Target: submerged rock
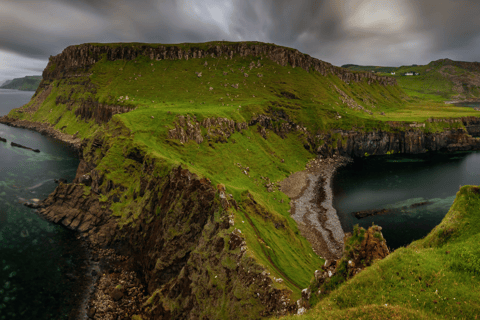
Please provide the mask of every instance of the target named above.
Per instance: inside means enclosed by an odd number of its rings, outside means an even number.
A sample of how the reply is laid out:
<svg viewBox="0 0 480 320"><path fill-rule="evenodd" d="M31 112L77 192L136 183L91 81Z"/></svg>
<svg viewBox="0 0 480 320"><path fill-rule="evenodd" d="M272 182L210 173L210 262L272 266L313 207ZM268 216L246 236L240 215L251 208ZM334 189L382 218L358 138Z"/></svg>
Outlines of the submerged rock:
<svg viewBox="0 0 480 320"><path fill-rule="evenodd" d="M41 151L38 149L34 149L18 144L14 142L11 142L11 146L25 149L30 150L34 152L38 153Z"/></svg>

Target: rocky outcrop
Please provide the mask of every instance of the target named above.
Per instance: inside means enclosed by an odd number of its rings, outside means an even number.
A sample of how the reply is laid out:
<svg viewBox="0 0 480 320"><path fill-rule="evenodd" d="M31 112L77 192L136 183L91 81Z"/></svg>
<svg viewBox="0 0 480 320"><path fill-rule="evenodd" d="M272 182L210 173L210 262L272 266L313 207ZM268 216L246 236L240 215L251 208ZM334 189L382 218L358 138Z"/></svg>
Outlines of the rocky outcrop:
<svg viewBox="0 0 480 320"><path fill-rule="evenodd" d="M238 122L225 118L206 118L199 122L195 116L185 115L187 116L180 115L175 123L175 128L170 130L167 137L170 139L177 139L182 143L186 143L191 140L199 144L206 140L213 140L216 142L225 142L233 133L242 131L247 128L247 124L242 122ZM202 133L202 128L204 129L205 133Z"/></svg>
<svg viewBox="0 0 480 320"><path fill-rule="evenodd" d="M326 142L317 147L317 153L323 156L330 156L334 154L339 154L343 156L358 157L363 157L366 155L381 155L389 153L406 153L413 154L424 153L428 151L459 151L480 150L480 139L475 138L470 135L463 129L453 129L438 133L427 133L421 130L411 130L387 132L388 131L380 131L366 132L335 130L332 134L320 135L316 135L316 141L322 141ZM339 133L340 137L334 135Z"/></svg>
<svg viewBox="0 0 480 320"><path fill-rule="evenodd" d="M319 60L293 49L259 42L244 42L223 44L211 42L205 45L193 44L186 46L147 44L110 44L106 45L92 44L69 46L59 55L50 57L49 62L43 74L43 79L48 80L61 79L87 70L93 65L104 57L109 61L124 60L134 60L143 55L153 60L178 60L201 59L206 57L231 59L237 55L243 57L247 56L268 58L282 66L300 67L308 72L317 71L323 75L334 74L346 83L363 81L365 79L369 84L376 83L383 85L397 85L394 78L359 72L354 73L346 69L334 66L329 63Z"/></svg>
<svg viewBox="0 0 480 320"><path fill-rule="evenodd" d="M111 119L113 115L123 113L125 113L136 109L134 107L115 105L109 105L100 103L90 98L90 99L77 102L78 106L75 111L75 115L80 117L83 120L90 120L92 119L99 124L106 123Z"/></svg>
<svg viewBox="0 0 480 320"><path fill-rule="evenodd" d="M480 137L480 117L462 117L461 120L466 129L467 133L472 136L475 137Z"/></svg>
<svg viewBox="0 0 480 320"><path fill-rule="evenodd" d="M70 184L61 183L42 205L47 206L39 211L46 219L78 231L97 247L115 249L115 253L128 258L119 265L120 270L135 271L146 290L140 307L143 319L180 319L205 317L209 319L223 318L222 305L235 313L237 318L256 318L284 314L295 310L295 305L289 299L290 291L283 289L275 289L269 273L253 259L245 255L247 246L240 230L229 231L233 221L228 209L238 206L221 185L214 187L208 179L201 179L187 170L177 166L164 176L155 175L157 162L148 159L138 150L131 151L127 156L140 164L141 171L131 174L138 177L140 188L133 193L131 212L123 212L121 216L112 215L111 204L123 201L128 192L127 188L108 179L106 174L95 167L95 162L107 152L108 144L98 138L90 142L86 159L97 159L92 162L81 160L74 183ZM96 319L112 312L106 304L95 301L92 306L104 306L93 313ZM112 292L116 287L105 287L104 275L99 278L104 292ZM114 301L116 306L122 305Z"/></svg>
<svg viewBox="0 0 480 320"><path fill-rule="evenodd" d="M254 115L249 122L238 122L225 118L206 118L199 123L195 116L185 115L187 116L179 115L177 121L174 122L175 129L169 130L167 138L179 140L182 144L192 140L199 144L207 140L212 140L215 142L227 142L227 140L234 132L241 132L251 126L258 125L258 131L264 139L268 139L268 132L265 130L270 130L284 139L288 133L296 131L300 132L310 137L307 128L303 126L290 121L289 117L281 111L277 112L270 110L270 115Z"/></svg>
<svg viewBox="0 0 480 320"><path fill-rule="evenodd" d="M353 234L345 234L343 257L338 260L326 260L321 269L315 271L314 278L309 287L302 291L302 297L297 303L299 310L304 310L310 307L310 299L314 296L321 299L323 296L328 294L335 289L342 283L359 273L367 267L372 265L375 261L380 260L388 256L390 252L383 237L382 228L378 226L372 226L367 229L355 226Z"/></svg>
<svg viewBox="0 0 480 320"><path fill-rule="evenodd" d="M355 100L353 99L335 85L333 85L333 86L339 95L339 99L350 108L354 110L362 111L368 114L372 115L374 113L355 102Z"/></svg>
<svg viewBox="0 0 480 320"><path fill-rule="evenodd" d="M63 142L67 145L75 150L80 153L81 149L81 139L76 137L75 135L70 135L62 132L56 129L52 126L48 124L15 119L7 116L2 116L4 117L0 117L0 123L15 127L30 129L38 132L44 135L52 137Z"/></svg>

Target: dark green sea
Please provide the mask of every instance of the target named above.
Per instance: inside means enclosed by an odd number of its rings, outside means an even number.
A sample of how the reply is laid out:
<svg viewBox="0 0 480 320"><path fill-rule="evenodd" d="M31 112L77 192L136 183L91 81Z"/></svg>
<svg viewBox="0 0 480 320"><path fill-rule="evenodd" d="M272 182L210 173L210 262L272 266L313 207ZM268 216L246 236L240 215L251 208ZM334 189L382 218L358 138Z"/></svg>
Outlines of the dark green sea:
<svg viewBox="0 0 480 320"><path fill-rule="evenodd" d="M83 254L80 245L73 232L43 220L36 214L34 209L27 208L21 202L45 199L57 186L52 179L65 178L68 182L73 180L79 161L72 150L62 143L29 130L9 127L0 123L0 137L7 139L8 143L0 142L0 320L25 319L67 319L76 298L76 291L72 289L74 276ZM0 90L0 115L5 115L12 109L21 106L29 101L33 93L13 90ZM38 154L28 150L10 147L12 141L42 151Z"/></svg>
<svg viewBox="0 0 480 320"><path fill-rule="evenodd" d="M407 245L413 241L424 237L443 219L453 202L460 186L469 184L474 185L480 185L480 152L459 152L455 153L430 153L419 155L396 155L372 156L362 159L357 159L352 163L339 170L333 180L334 204L345 232L351 232L355 223L366 228L374 223L381 226L383 234L390 248L396 248ZM352 211L375 210L387 209L389 213L360 219L353 216Z"/></svg>

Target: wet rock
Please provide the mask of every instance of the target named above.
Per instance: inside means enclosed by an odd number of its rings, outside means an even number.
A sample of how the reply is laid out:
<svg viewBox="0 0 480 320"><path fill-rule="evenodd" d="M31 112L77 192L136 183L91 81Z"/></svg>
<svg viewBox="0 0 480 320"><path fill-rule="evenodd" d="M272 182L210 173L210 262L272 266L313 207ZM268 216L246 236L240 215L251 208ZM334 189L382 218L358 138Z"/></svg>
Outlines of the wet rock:
<svg viewBox="0 0 480 320"><path fill-rule="evenodd" d="M41 151L37 149L34 149L18 144L14 142L11 142L11 146L21 148L28 150L30 150L34 152L38 153ZM5 141L6 143L6 140Z"/></svg>
<svg viewBox="0 0 480 320"><path fill-rule="evenodd" d="M351 215L357 217L355 218L360 219L371 216L386 214L390 212L390 210L384 209L378 210L373 209L369 210L365 210L356 212L352 212Z"/></svg>
<svg viewBox="0 0 480 320"><path fill-rule="evenodd" d="M0 138L0 142L5 142L6 144L7 140L1 137Z"/></svg>

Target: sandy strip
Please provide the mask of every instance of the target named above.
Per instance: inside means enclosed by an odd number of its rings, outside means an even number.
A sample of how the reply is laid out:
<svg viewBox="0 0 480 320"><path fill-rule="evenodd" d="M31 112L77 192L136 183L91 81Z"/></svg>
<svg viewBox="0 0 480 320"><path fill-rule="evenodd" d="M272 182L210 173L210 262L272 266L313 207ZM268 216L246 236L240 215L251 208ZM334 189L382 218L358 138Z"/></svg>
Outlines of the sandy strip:
<svg viewBox="0 0 480 320"><path fill-rule="evenodd" d="M293 218L298 224L301 233L312 245L313 250L321 257L329 259L337 259L341 257L343 249L344 232L342 228L335 209L333 207L333 196L331 188L331 180L336 170L350 161L349 158L339 157L324 159L315 159L308 164L306 170L295 173L280 183L281 191L288 195L291 199L291 214Z"/></svg>

